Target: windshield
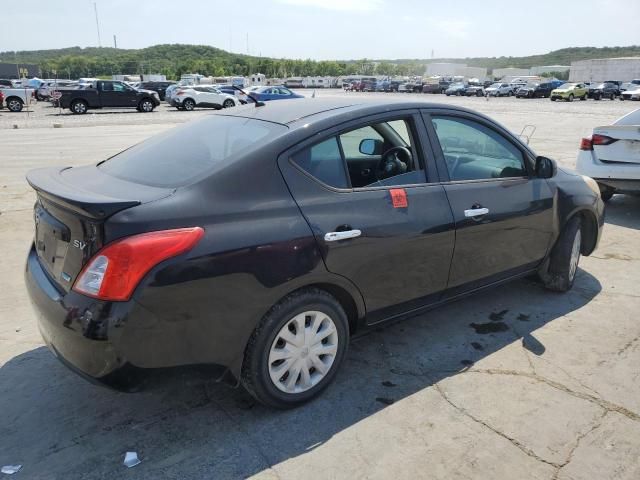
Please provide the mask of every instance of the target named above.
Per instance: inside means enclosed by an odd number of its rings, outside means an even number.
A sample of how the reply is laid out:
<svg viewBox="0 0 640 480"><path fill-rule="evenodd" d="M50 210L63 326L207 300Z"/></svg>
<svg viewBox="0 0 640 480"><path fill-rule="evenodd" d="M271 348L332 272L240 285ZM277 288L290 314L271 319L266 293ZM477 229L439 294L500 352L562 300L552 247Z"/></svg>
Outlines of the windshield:
<svg viewBox="0 0 640 480"><path fill-rule="evenodd" d="M464 84L462 83L455 83L451 85L451 88L455 88L464 87Z"/></svg>
<svg viewBox="0 0 640 480"><path fill-rule="evenodd" d="M165 134L158 135L116 155L100 164L99 168L113 176L137 183L161 187L178 187L189 183L206 172L221 168L240 155L246 153L260 144L268 137L273 137L287 130L285 126L253 119L220 115L213 115L174 129Z"/></svg>
<svg viewBox="0 0 640 480"><path fill-rule="evenodd" d="M566 89L571 88L576 86L576 84L574 83L566 83L557 88Z"/></svg>
<svg viewBox="0 0 640 480"><path fill-rule="evenodd" d="M491 84L489 88L500 88L502 84L500 83L495 83Z"/></svg>

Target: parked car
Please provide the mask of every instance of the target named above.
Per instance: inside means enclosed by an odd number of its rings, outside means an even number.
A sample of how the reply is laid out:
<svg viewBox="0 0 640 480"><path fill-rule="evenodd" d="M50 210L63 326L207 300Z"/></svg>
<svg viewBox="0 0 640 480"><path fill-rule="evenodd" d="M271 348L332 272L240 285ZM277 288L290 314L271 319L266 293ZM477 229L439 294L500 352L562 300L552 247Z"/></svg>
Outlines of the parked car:
<svg viewBox="0 0 640 480"><path fill-rule="evenodd" d="M134 88L146 90L155 91L158 95L161 101L165 100L166 92L168 87L175 84L177 82L167 81L147 81L145 82L141 82Z"/></svg>
<svg viewBox="0 0 640 480"><path fill-rule="evenodd" d="M78 85L78 82L69 80L55 80L53 81L44 82L37 91L36 96L38 100L43 101L50 100L52 93L62 88L74 87Z"/></svg>
<svg viewBox="0 0 640 480"><path fill-rule="evenodd" d="M465 94L468 96L474 96L481 97L485 96L486 93L484 87L481 85L473 85L469 84L465 90Z"/></svg>
<svg viewBox="0 0 640 480"><path fill-rule="evenodd" d="M571 102L576 98L578 98L581 100L586 100L588 93L587 87L582 83L566 83L555 89L552 91L550 97L551 101L561 100L565 100Z"/></svg>
<svg viewBox="0 0 640 480"><path fill-rule="evenodd" d="M440 84L438 83L428 83L423 85L422 90L423 93L430 93L437 94L442 93L442 88Z"/></svg>
<svg viewBox="0 0 640 480"><path fill-rule="evenodd" d="M90 109L113 108L135 108L141 112L151 112L160 104L159 95L155 92L143 90L136 90L123 82L117 81L96 81L85 88L66 90L61 90L61 96L58 102L60 107L65 109L69 109L75 114L85 114Z"/></svg>
<svg viewBox="0 0 640 480"><path fill-rule="evenodd" d="M619 87L616 83L605 82L604 83L598 84L589 89L588 93L588 97L596 100L600 100L604 98L607 98L611 100L615 100L616 96L619 95Z"/></svg>
<svg viewBox="0 0 640 480"><path fill-rule="evenodd" d="M640 85L632 84L633 86L622 92L620 96L620 100L640 100Z"/></svg>
<svg viewBox="0 0 640 480"><path fill-rule="evenodd" d="M304 96L297 94L285 87L277 87L263 86L258 88L251 92L252 97L259 101L269 101L280 100L297 99L304 98Z"/></svg>
<svg viewBox="0 0 640 480"><path fill-rule="evenodd" d="M17 113L22 111L25 106L28 106L36 102L35 90L30 88L9 88L2 86L0 88L2 91L7 109L11 112Z"/></svg>
<svg viewBox="0 0 640 480"><path fill-rule="evenodd" d="M518 98L546 98L550 96L551 92L554 88L553 84L549 82L544 83L533 83L523 87L519 89L515 96Z"/></svg>
<svg viewBox="0 0 640 480"><path fill-rule="evenodd" d="M13 84L11 80L7 79L0 79L0 88L1 86L8 87L13 87Z"/></svg>
<svg viewBox="0 0 640 480"><path fill-rule="evenodd" d="M206 85L197 85L199 86L182 87L175 91L171 100L171 105L180 110L192 111L196 108L212 108L216 109L231 108L241 103L234 95L222 92L215 87Z"/></svg>
<svg viewBox="0 0 640 480"><path fill-rule="evenodd" d="M506 83L496 82L490 86L485 89L486 95L499 97L504 96L512 96L514 93L513 88L510 84Z"/></svg>
<svg viewBox="0 0 640 480"><path fill-rule="evenodd" d="M0 92L0 110L3 109L4 109L4 95L1 89Z"/></svg>
<svg viewBox="0 0 640 480"><path fill-rule="evenodd" d="M550 158L540 157L499 123L467 109L421 102L356 102L351 99L316 99L245 106L212 114L130 148L102 162L82 167L46 168L28 172L27 179L38 195L34 208L35 239L28 254L25 279L44 341L62 362L85 377L120 388L129 387L151 369L191 365L223 365L257 400L274 407L294 407L315 397L330 384L345 359L350 338L389 321L537 271L548 289L565 292L572 287L581 255L591 255L599 242L604 210L596 181L560 168Z"/></svg>
<svg viewBox="0 0 640 480"><path fill-rule="evenodd" d="M460 82L456 82L458 83L452 83L445 91L446 96L456 95L457 96L465 95L466 93L467 84Z"/></svg>
<svg viewBox="0 0 640 480"><path fill-rule="evenodd" d="M594 128L592 136L582 139L577 159L577 172L593 177L599 184L603 200L607 201L616 193L640 193L640 108L622 117L609 126L603 126Z"/></svg>

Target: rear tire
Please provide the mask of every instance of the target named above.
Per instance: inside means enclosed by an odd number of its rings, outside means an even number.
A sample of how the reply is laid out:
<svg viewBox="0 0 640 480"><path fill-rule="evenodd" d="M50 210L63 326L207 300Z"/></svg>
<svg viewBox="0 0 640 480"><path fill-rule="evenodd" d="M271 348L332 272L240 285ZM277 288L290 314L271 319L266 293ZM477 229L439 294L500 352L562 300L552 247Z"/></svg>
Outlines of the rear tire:
<svg viewBox="0 0 640 480"><path fill-rule="evenodd" d="M14 113L17 113L22 111L24 105L23 101L19 98L15 97L9 97L6 101L6 103L8 110Z"/></svg>
<svg viewBox="0 0 640 480"><path fill-rule="evenodd" d="M149 99L145 99L141 100L138 106L138 111L145 113L149 113L153 111L155 107L154 103Z"/></svg>
<svg viewBox="0 0 640 480"><path fill-rule="evenodd" d="M612 198L615 193L615 189L603 184L598 184L600 189L601 199L605 202L607 202Z"/></svg>
<svg viewBox="0 0 640 480"><path fill-rule="evenodd" d="M75 114L86 114L88 109L88 106L86 102L82 100L74 100L70 105L70 110Z"/></svg>
<svg viewBox="0 0 640 480"><path fill-rule="evenodd" d="M613 100L611 101L615 100L615 93L611 93L610 96L610 100Z"/></svg>
<svg viewBox="0 0 640 480"><path fill-rule="evenodd" d="M570 94L567 99L569 103L570 102L573 102L574 98L574 95L572 94Z"/></svg>
<svg viewBox="0 0 640 480"><path fill-rule="evenodd" d="M241 382L248 392L263 404L280 409L296 407L318 396L333 380L347 351L349 339L349 330L347 317L342 307L333 296L322 290L311 288L290 294L270 309L255 329L247 345L242 369ZM319 333L327 336L319 340Z"/></svg>
<svg viewBox="0 0 640 480"><path fill-rule="evenodd" d="M233 100L229 99L228 99L223 102L223 108L230 108L235 106L235 102Z"/></svg>
<svg viewBox="0 0 640 480"><path fill-rule="evenodd" d="M545 263L545 271L540 272L540 276L546 288L553 291L564 292L570 290L573 286L579 262L582 243L581 223L579 217L573 217L567 222L554 247L549 258Z"/></svg>

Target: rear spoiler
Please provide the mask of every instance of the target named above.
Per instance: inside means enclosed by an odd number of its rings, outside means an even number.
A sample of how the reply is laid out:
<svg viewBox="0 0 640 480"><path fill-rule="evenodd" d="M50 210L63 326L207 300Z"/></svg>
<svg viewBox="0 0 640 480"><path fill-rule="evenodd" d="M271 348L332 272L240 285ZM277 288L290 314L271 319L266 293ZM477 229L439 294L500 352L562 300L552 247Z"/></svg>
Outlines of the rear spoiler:
<svg viewBox="0 0 640 480"><path fill-rule="evenodd" d="M104 219L119 211L142 204L140 200L116 198L81 189L76 185L65 182L60 173L72 167L63 168L41 168L28 172L26 178L29 184L38 194L54 203L84 216L96 219Z"/></svg>

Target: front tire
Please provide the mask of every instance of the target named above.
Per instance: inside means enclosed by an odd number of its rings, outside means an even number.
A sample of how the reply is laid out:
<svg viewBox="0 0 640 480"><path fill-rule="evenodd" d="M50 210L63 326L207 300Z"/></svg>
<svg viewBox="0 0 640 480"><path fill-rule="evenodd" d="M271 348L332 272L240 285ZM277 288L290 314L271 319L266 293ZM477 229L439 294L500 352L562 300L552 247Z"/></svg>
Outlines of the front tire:
<svg viewBox="0 0 640 480"><path fill-rule="evenodd" d="M191 99L188 99L184 100L182 105L185 111L193 111L195 107L195 102Z"/></svg>
<svg viewBox="0 0 640 480"><path fill-rule="evenodd" d="M223 108L230 108L235 106L235 102L233 100L229 99L228 99L223 102Z"/></svg>
<svg viewBox="0 0 640 480"><path fill-rule="evenodd" d="M568 97L568 102L573 102L574 98L574 95L572 94L571 93Z"/></svg>
<svg viewBox="0 0 640 480"><path fill-rule="evenodd" d="M346 353L349 340L349 330L347 317L342 307L333 296L322 290L311 288L292 293L277 304L265 315L253 333L246 348L242 370L241 381L247 391L263 404L277 408L294 408L318 396L333 380Z"/></svg>
<svg viewBox="0 0 640 480"><path fill-rule="evenodd" d="M546 288L553 291L561 292L565 292L571 289L574 283L581 252L582 244L581 222L579 217L573 217L567 223L551 253L549 260L545 262L546 268L546 272L541 272L540 276Z"/></svg>

